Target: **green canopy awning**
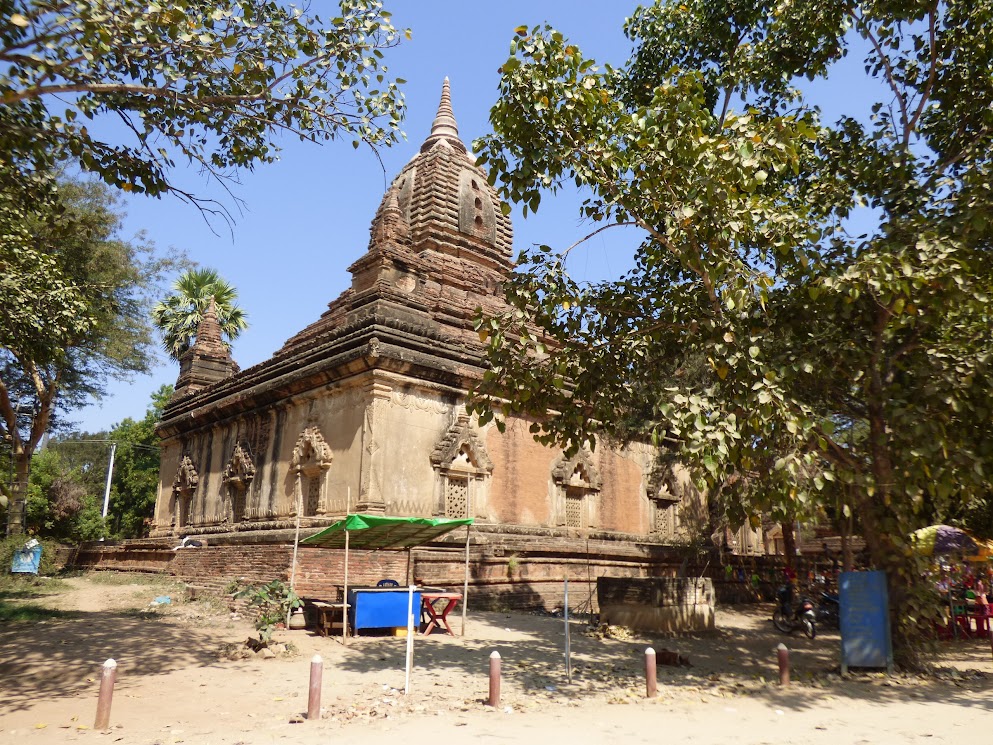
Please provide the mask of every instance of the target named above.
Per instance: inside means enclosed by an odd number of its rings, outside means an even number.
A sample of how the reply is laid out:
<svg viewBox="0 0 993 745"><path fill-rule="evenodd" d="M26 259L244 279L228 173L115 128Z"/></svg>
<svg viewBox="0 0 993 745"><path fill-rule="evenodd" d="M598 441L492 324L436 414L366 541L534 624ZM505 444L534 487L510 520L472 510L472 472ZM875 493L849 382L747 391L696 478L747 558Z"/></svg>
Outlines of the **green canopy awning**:
<svg viewBox="0 0 993 745"><path fill-rule="evenodd" d="M345 548L345 533L349 533L349 546L354 549L406 549L428 543L453 529L473 524L473 519L426 518L410 517L392 517L358 514L350 515L300 542L305 545L338 548Z"/></svg>

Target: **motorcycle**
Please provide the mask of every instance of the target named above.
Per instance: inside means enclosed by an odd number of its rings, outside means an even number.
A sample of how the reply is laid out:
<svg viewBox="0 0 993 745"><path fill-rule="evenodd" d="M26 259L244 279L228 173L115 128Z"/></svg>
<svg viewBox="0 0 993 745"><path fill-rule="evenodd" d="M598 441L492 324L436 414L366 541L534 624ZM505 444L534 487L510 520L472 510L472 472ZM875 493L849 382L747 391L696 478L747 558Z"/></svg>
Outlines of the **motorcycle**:
<svg viewBox="0 0 993 745"><path fill-rule="evenodd" d="M773 624L780 632L789 634L798 629L802 629L806 636L811 639L816 638L816 615L813 601L807 597L801 597L794 602L794 589L792 585L783 585L777 592L778 603L773 613Z"/></svg>
<svg viewBox="0 0 993 745"><path fill-rule="evenodd" d="M816 616L817 622L834 629L840 628L840 603L838 594L824 591L820 593L819 602L816 611Z"/></svg>

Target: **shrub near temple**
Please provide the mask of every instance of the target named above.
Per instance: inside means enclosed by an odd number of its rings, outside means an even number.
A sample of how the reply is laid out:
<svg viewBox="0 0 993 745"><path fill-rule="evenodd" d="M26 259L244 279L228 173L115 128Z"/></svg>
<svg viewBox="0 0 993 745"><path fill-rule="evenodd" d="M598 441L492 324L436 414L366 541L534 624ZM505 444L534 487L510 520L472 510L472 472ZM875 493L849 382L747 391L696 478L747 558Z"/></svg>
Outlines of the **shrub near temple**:
<svg viewBox="0 0 993 745"><path fill-rule="evenodd" d="M292 588L282 580L274 580L264 584L247 586L237 590L232 594L235 599L245 599L256 611L255 627L259 634L259 639L263 646L267 646L272 640L272 636L280 624L285 624L289 613L303 604Z"/></svg>

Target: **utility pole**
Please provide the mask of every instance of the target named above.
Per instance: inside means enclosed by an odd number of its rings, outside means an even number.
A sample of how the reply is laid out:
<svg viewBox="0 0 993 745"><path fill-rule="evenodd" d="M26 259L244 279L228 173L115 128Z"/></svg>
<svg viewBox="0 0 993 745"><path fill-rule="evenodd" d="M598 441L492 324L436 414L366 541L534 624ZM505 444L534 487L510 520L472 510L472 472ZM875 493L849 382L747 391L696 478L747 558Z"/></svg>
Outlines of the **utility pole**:
<svg viewBox="0 0 993 745"><path fill-rule="evenodd" d="M102 513L104 524L103 532L106 533L106 519L108 514L110 494L117 443L112 441L111 446L106 481Z"/></svg>

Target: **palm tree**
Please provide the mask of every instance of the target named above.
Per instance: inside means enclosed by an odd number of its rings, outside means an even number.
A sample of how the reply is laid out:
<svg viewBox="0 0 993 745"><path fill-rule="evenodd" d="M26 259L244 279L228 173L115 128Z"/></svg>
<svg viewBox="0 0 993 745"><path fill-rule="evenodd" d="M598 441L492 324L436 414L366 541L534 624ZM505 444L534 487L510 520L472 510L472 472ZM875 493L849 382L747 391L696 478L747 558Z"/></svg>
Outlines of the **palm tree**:
<svg viewBox="0 0 993 745"><path fill-rule="evenodd" d="M173 286L175 293L157 304L152 310L153 320L163 336L163 348L177 361L193 343L199 323L213 298L225 343L232 341L248 326L246 313L235 304L237 290L221 277L216 270L206 268L186 270L176 281Z"/></svg>

